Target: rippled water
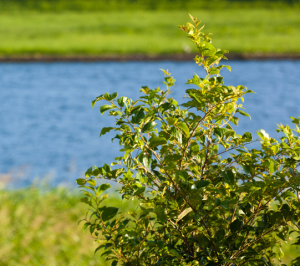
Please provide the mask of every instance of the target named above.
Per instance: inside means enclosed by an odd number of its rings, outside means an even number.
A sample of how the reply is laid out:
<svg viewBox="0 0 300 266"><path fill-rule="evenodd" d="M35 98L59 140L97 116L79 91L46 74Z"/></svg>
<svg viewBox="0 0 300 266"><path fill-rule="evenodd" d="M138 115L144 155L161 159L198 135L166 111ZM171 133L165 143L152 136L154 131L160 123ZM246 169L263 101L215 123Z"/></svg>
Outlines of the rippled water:
<svg viewBox="0 0 300 266"><path fill-rule="evenodd" d="M101 166L105 162L111 162L118 153L118 144L110 142L113 134L108 134L99 139L99 133L102 127L109 124L113 125L114 118L99 115L99 103L93 110L90 103L95 97L103 93L116 91L121 95L138 98L140 86L147 85L151 88L162 87L163 74L159 69L168 69L175 76L176 82L173 97L180 102L184 94L184 90L192 86L183 84L196 73L205 75L195 63L177 62L131 62L127 63L60 63L0 64L0 174L8 173L18 181L17 185L27 185L37 178L43 178L48 175L51 184L72 183L89 167L93 165ZM244 106L247 112L251 114L252 120L244 117L240 122L237 132L250 131L253 135L257 129L264 128L271 136L276 137L276 123L289 123L289 116L300 116L300 87L299 83L300 61L270 61L266 62L248 61L234 61L229 63L233 71L222 70L225 77L225 85L244 85L258 94L246 94Z"/></svg>

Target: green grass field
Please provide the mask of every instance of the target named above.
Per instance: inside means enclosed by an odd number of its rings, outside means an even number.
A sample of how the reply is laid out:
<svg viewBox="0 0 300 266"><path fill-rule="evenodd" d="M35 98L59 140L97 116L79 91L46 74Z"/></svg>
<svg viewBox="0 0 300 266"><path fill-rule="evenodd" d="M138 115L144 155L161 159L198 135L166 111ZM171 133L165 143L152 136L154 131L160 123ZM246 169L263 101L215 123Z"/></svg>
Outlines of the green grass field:
<svg viewBox="0 0 300 266"><path fill-rule="evenodd" d="M74 11L50 12L2 10L0 14L0 56L25 55L92 55L115 54L135 54L139 53L156 54L170 54L196 51L184 33L178 29L177 25L190 21L187 13L191 13L202 21L206 26L204 31L213 33L213 40L217 47L237 53L300 53L300 22L299 9L286 7L269 9L263 8L248 9L234 8L229 7L224 9L182 10L156 11L142 10L128 11L111 11L107 12L95 11L78 12Z"/></svg>
<svg viewBox="0 0 300 266"><path fill-rule="evenodd" d="M24 10L47 11L53 11L57 12L69 10L84 11L103 11L146 10L180 10L184 9L191 10L200 9L223 10L227 8L245 8L249 9L254 8L268 8L266 9L274 8L299 7L300 3L300 0L183 0L114 0L39 0L0 0L0 10L19 10L24 11Z"/></svg>

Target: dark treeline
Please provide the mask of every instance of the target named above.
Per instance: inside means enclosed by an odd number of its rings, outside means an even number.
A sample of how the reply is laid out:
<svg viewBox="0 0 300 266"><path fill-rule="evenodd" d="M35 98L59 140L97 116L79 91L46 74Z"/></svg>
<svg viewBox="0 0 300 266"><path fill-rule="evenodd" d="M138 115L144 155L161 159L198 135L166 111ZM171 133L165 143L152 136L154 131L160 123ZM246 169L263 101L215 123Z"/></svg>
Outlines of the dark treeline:
<svg viewBox="0 0 300 266"><path fill-rule="evenodd" d="M167 10L190 9L199 9L203 8L208 9L237 8L266 8L293 7L299 6L300 0L0 0L0 10L22 9L48 11L62 11L67 10L90 11L136 10Z"/></svg>

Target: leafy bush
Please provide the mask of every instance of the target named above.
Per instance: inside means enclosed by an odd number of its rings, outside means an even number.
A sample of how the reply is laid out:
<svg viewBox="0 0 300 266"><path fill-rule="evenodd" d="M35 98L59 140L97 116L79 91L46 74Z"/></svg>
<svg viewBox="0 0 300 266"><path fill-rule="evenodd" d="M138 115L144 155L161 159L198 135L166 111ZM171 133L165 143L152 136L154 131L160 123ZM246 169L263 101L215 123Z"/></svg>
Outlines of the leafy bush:
<svg viewBox="0 0 300 266"><path fill-rule="evenodd" d="M277 130L281 135L280 140L272 139L263 129L256 132L260 138L261 149L250 149L253 139L250 132L238 136L233 127L238 125L239 118L234 115L250 116L242 110L243 95L253 92L241 85L236 87L224 85L220 70L230 66L218 65L228 51L214 48L209 34L204 34L198 27L201 22L191 16L193 22L180 27L197 46L199 52L194 61L206 71L206 77L202 78L196 75L186 83L197 88L186 89L186 102L180 105L169 95L175 80L168 71L164 71L166 90L142 87L143 96L136 101L123 97L118 97L117 93L101 95L92 102L93 107L97 101L104 100L109 103L100 107L101 114L107 111L116 118L116 126L102 128L101 136L112 130L120 131L115 137L119 142L123 156L115 158L114 169L107 165L91 168L86 173L86 179L78 179L77 184L86 189L83 201L92 207L92 213L84 219L84 228L89 228L91 233L100 244L96 251L103 249L102 255L115 266L120 262L123 265L224 265L275 265L274 258L281 260L281 242L289 240L290 234L294 232L299 233L300 221L299 217L300 211L299 193L300 177L298 169L300 162L300 118L291 118L297 129L292 129L288 126L279 125ZM120 212L118 208L102 205L109 195L101 195L111 185L103 184L98 187L94 178L100 178L116 182L121 185L119 192L124 200L139 200L139 207L135 212L127 213ZM300 256L293 261L293 265L299 265ZM299 238L295 245L300 245Z"/></svg>

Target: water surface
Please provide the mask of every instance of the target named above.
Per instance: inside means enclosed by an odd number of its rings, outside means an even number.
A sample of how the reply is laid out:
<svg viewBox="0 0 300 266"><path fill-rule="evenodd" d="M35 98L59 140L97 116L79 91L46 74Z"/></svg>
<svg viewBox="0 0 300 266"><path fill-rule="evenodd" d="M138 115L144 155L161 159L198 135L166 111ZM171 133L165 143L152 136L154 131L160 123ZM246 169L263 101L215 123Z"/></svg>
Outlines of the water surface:
<svg viewBox="0 0 300 266"><path fill-rule="evenodd" d="M173 88L173 97L181 102L185 90L193 86L185 84L186 80L192 77L194 72L204 77L204 72L194 62L130 62L128 63L64 63L0 64L0 174L8 174L14 177L18 185L25 185L31 183L34 179L48 176L50 184L73 183L75 179L82 175L87 168L94 165L101 166L105 162L110 163L118 154L118 142L111 143L114 133L99 138L99 132L103 126L113 125L114 118L99 115L99 103L93 110L90 103L95 97L106 92L112 92L116 91L121 95L136 99L139 95L139 90L141 86L147 85L151 88L162 87L163 74L159 69L169 69L176 79L176 84ZM246 94L244 106L253 119L245 118L241 119L237 131L241 133L247 130L254 135L257 129L264 128L271 136L276 137L276 123L290 124L289 116L300 117L300 87L299 83L300 61L233 61L228 63L232 68L232 72L223 69L225 85L244 85L258 94Z"/></svg>

